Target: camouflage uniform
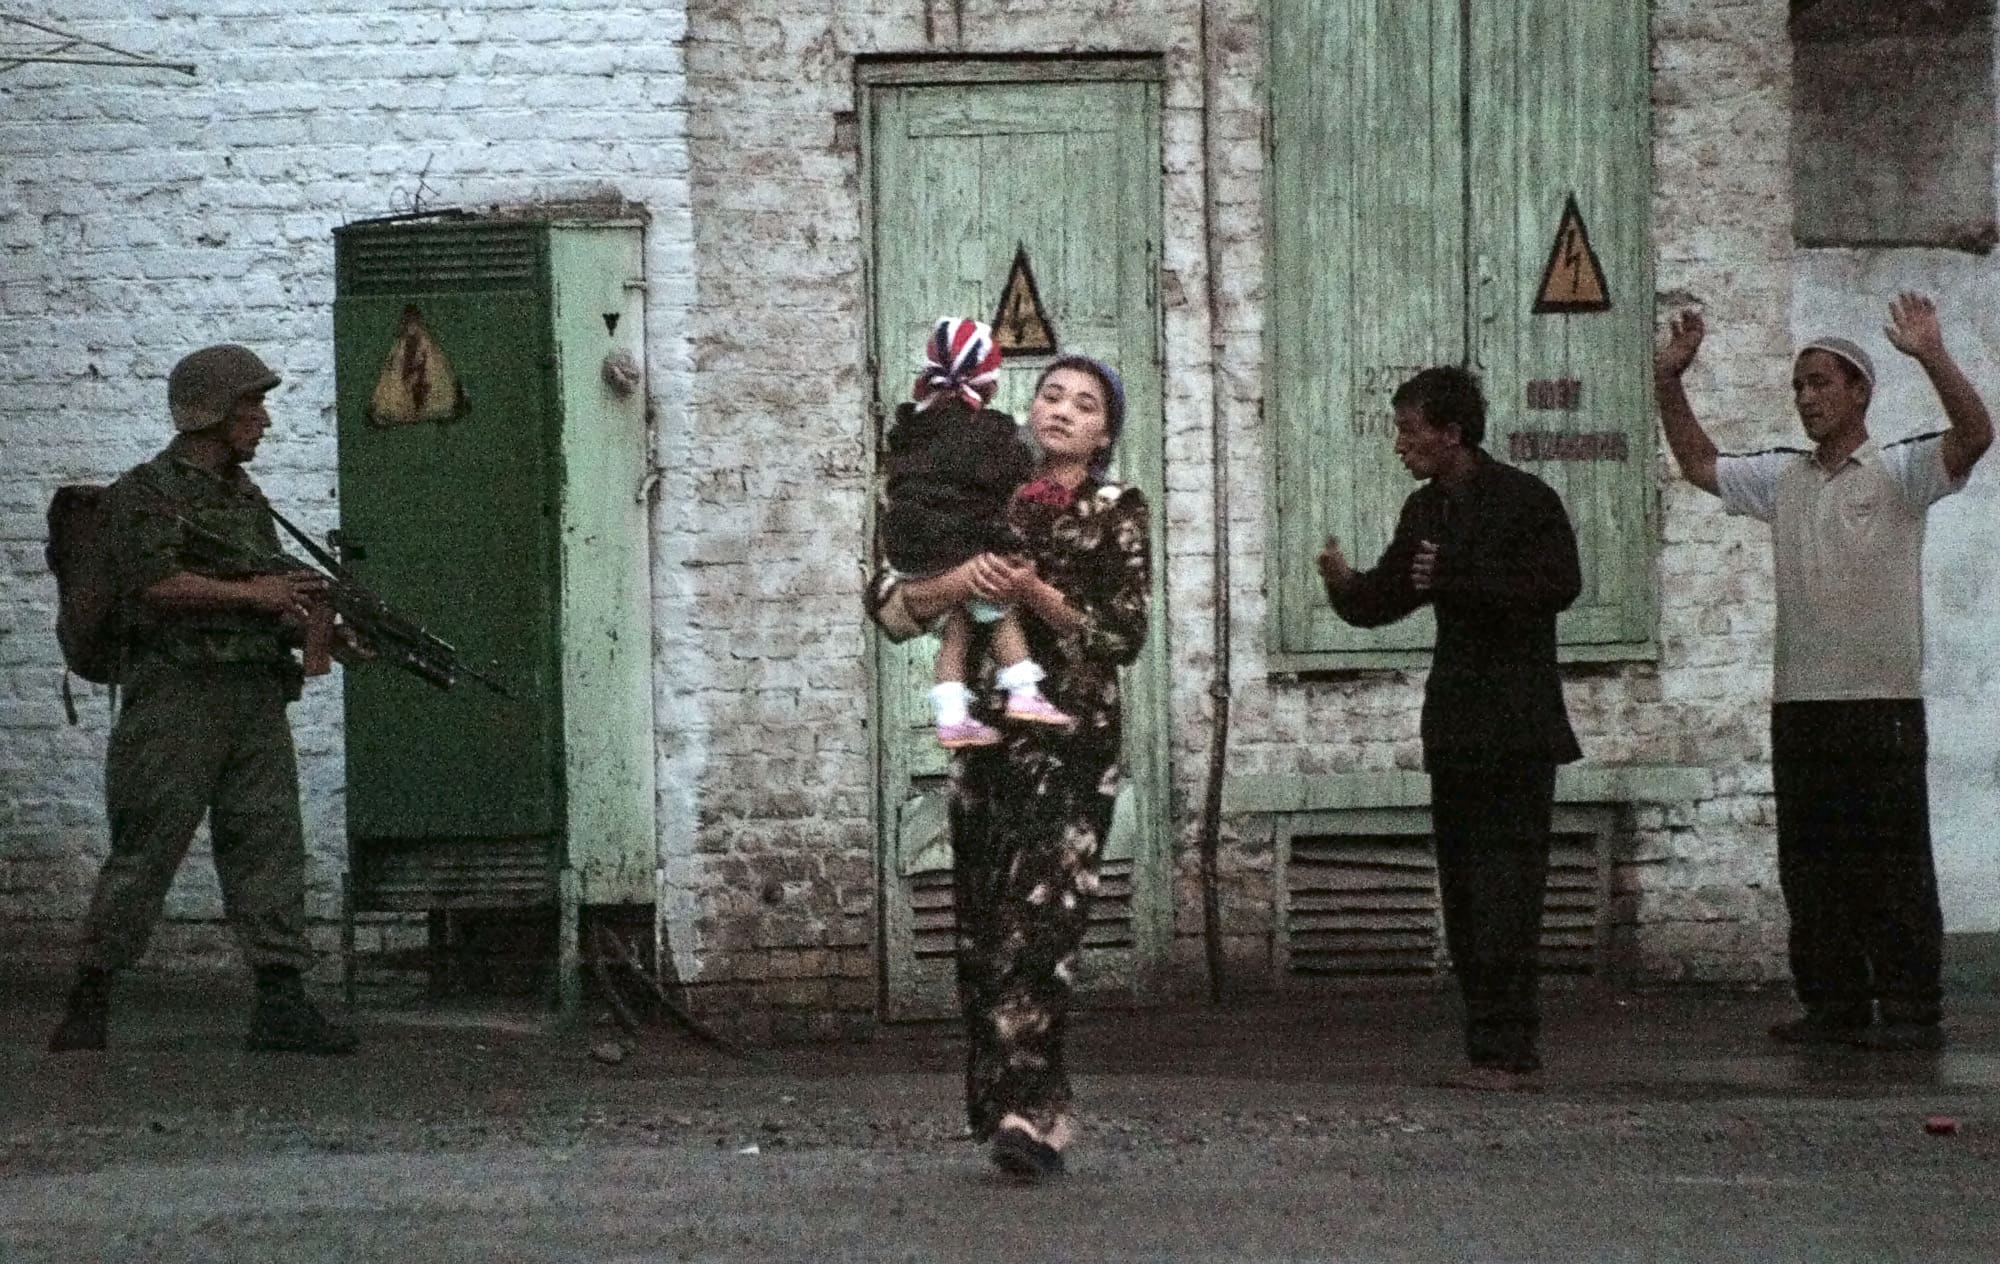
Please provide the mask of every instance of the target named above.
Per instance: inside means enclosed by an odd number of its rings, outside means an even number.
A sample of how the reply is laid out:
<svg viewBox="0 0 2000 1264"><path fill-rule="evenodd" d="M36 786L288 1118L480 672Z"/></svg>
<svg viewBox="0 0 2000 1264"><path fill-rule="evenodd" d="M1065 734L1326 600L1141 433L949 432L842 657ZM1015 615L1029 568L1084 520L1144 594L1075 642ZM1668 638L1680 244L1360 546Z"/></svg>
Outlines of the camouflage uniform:
<svg viewBox="0 0 2000 1264"><path fill-rule="evenodd" d="M139 594L180 571L219 577L243 576L246 560L276 555L280 547L261 492L241 469L226 478L180 459L180 440L122 477L111 490L109 511L118 534L124 652L122 705L107 752L106 795L111 844L87 917L81 960L86 967L116 970L142 956L165 895L204 814L210 819L214 858L228 914L250 965L306 968L313 958L304 936L303 842L294 751L285 705L299 695L300 668L282 630L271 616L232 610L162 620L149 613ZM179 514L219 540L191 533L174 520Z"/></svg>
<svg viewBox="0 0 2000 1264"><path fill-rule="evenodd" d="M256 425L259 438L269 417L237 410L278 383L278 376L246 348L227 344L192 353L174 367L167 390L177 436L162 453L121 476L105 499L118 559L121 707L110 738L105 780L110 847L87 914L76 985L49 1048L57 1052L104 1049L111 979L143 954L171 883L205 815L228 916L256 977L257 997L247 1039L251 1050L339 1054L355 1049L354 1033L327 1021L306 996L301 975L314 958L304 933L304 850L295 755L286 709L299 695L302 676L288 633L276 616L249 608L157 612L142 595L180 573L233 581L251 576L281 551L267 502L241 467L238 426ZM213 452L218 438L234 453L213 471L197 455Z"/></svg>

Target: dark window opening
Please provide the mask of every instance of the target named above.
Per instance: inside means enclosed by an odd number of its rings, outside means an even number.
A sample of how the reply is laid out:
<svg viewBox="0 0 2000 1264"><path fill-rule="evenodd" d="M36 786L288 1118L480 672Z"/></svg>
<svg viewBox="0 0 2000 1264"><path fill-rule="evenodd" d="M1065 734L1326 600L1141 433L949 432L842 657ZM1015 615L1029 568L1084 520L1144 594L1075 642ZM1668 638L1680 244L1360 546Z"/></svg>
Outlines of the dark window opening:
<svg viewBox="0 0 2000 1264"><path fill-rule="evenodd" d="M1876 0L1792 0L1793 86L1792 162L1795 241L1809 247L1929 246L1989 252L1996 243L1995 173L1994 0L1911 0L1888 6Z"/></svg>

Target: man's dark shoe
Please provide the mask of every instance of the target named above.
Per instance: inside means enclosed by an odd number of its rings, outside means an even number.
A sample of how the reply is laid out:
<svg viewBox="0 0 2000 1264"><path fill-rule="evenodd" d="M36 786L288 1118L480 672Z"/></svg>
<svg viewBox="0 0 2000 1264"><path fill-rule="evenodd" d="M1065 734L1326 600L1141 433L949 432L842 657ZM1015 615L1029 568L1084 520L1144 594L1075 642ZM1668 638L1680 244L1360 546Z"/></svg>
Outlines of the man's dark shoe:
<svg viewBox="0 0 2000 1264"><path fill-rule="evenodd" d="M285 1052L324 1056L339 1056L355 1053L359 1039L350 1027L329 1021L307 996L298 971L279 968L260 968L257 972L257 994L245 1046L252 1052Z"/></svg>
<svg viewBox="0 0 2000 1264"><path fill-rule="evenodd" d="M1834 1046L1853 1044L1858 1036L1870 1029L1865 1022L1838 1021L1811 1014L1772 1025L1768 1030L1769 1037L1776 1042L1793 1045Z"/></svg>
<svg viewBox="0 0 2000 1264"><path fill-rule="evenodd" d="M1849 1039L1850 1045L1873 1052L1929 1052L1944 1049L1946 1038L1939 1024L1889 1022L1857 1031Z"/></svg>
<svg viewBox="0 0 2000 1264"><path fill-rule="evenodd" d="M107 1043L108 1010L112 976L106 970L84 969L79 972L68 998L65 1013L49 1042L49 1051L57 1053L105 1050Z"/></svg>

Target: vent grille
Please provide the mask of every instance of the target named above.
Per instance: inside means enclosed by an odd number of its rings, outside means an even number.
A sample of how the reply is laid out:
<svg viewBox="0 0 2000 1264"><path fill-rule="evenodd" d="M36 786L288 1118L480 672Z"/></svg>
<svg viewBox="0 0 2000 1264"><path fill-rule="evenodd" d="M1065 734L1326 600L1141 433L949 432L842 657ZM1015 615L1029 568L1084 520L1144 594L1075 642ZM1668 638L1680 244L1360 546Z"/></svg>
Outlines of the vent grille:
<svg viewBox="0 0 2000 1264"><path fill-rule="evenodd" d="M909 877L914 952L918 960L952 958L956 949L956 924L952 872L947 869L920 872Z"/></svg>
<svg viewBox="0 0 2000 1264"><path fill-rule="evenodd" d="M1440 964L1442 941L1434 861L1427 837L1345 835L1294 837L1286 870L1288 947L1291 972L1302 975L1405 976L1434 974Z"/></svg>
<svg viewBox="0 0 2000 1264"><path fill-rule="evenodd" d="M909 885L914 955L919 960L950 960L956 952L956 917L951 871L934 870L915 873L907 879ZM1084 943L1085 950L1130 949L1134 941L1133 906L1133 860L1106 860L1100 867L1100 890L1091 903Z"/></svg>
<svg viewBox="0 0 2000 1264"><path fill-rule="evenodd" d="M1608 909L1599 858L1598 841L1594 835L1557 833L1553 839L1541 934L1541 965L1546 973L1594 974L1601 964L1602 940Z"/></svg>
<svg viewBox="0 0 2000 1264"><path fill-rule="evenodd" d="M1284 896L1287 958L1291 975L1309 978L1427 978L1448 968L1433 849L1428 835L1294 835L1287 856ZM1543 970L1555 973L1591 974L1600 968L1606 906L1598 837L1590 833L1558 833L1553 837L1541 939Z"/></svg>
<svg viewBox="0 0 2000 1264"><path fill-rule="evenodd" d="M1085 949L1131 949L1134 945L1133 906L1134 861L1126 860L1104 860L1099 867L1100 887L1089 908L1089 924L1085 934Z"/></svg>
<svg viewBox="0 0 2000 1264"><path fill-rule="evenodd" d="M542 235L539 226L528 224L475 224L384 227L350 230L337 234L337 264L340 293L345 296L491 290L534 287L540 275Z"/></svg>
<svg viewBox="0 0 2000 1264"><path fill-rule="evenodd" d="M546 837L488 839L353 840L354 896L357 909L374 911L452 908L516 908L552 903L556 897L556 867L554 847Z"/></svg>

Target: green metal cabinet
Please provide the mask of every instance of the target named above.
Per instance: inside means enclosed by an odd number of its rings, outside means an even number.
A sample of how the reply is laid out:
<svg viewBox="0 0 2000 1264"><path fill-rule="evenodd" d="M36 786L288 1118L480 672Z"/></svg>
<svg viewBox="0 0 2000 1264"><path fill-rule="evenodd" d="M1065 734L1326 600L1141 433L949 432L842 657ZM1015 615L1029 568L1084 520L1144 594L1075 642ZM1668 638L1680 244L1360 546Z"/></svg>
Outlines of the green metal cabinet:
<svg viewBox="0 0 2000 1264"><path fill-rule="evenodd" d="M580 908L654 903L656 877L642 262L643 225L635 220L456 218L357 223L336 230L335 352L341 553L356 576L508 684L508 697L464 681L448 692L383 666L344 674L350 908L364 910L560 909L560 997L574 1004Z"/></svg>

